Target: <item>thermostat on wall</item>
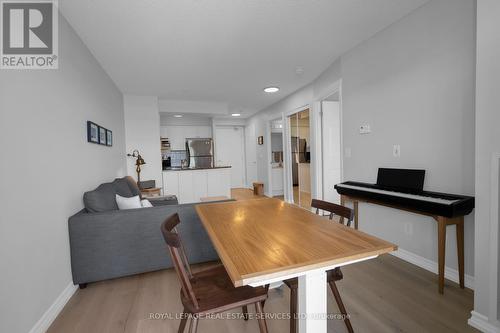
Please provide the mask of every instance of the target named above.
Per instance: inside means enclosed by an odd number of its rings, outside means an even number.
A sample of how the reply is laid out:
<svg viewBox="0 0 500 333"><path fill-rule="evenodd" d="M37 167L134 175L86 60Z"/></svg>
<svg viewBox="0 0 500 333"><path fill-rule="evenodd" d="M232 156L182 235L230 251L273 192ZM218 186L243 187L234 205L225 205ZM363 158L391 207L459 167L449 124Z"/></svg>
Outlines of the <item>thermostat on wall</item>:
<svg viewBox="0 0 500 333"><path fill-rule="evenodd" d="M369 124L365 124L360 126L360 134L366 134L371 133L371 129Z"/></svg>

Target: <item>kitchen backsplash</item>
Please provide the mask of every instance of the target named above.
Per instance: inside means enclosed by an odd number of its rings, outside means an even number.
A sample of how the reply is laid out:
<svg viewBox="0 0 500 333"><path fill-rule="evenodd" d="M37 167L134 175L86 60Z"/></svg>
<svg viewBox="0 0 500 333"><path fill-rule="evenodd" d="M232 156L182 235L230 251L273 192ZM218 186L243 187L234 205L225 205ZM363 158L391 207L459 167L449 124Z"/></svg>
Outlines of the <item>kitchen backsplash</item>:
<svg viewBox="0 0 500 333"><path fill-rule="evenodd" d="M168 158L169 156L171 159L171 167L180 167L181 165L181 161L184 159L186 159L186 151L184 150L172 150L172 151L164 153L163 156L163 158L164 160Z"/></svg>

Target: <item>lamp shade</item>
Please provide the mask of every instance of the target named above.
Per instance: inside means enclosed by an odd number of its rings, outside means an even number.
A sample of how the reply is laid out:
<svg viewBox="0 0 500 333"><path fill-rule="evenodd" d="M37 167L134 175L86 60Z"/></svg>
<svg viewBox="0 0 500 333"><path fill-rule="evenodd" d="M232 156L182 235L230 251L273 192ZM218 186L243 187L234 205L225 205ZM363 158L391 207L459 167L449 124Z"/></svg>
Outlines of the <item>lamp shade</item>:
<svg viewBox="0 0 500 333"><path fill-rule="evenodd" d="M136 165L142 165L146 164L146 163L142 157L143 156L139 155L137 156Z"/></svg>

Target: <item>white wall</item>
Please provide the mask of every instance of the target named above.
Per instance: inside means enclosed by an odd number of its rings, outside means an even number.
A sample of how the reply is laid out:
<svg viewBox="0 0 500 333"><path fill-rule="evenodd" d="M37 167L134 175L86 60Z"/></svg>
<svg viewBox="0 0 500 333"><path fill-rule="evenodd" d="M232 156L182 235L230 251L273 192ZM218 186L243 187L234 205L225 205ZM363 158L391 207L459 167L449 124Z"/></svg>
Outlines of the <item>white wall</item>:
<svg viewBox="0 0 500 333"><path fill-rule="evenodd" d="M141 180L156 180L156 186L161 186L162 182L162 178L161 173L162 169L160 139L160 117L158 109L158 101L157 97L149 96L144 96L124 95L124 102L125 125L126 141L126 152L131 154L136 148L147 163L141 167ZM127 171L129 175L137 179L135 162L136 158L127 157Z"/></svg>
<svg viewBox="0 0 500 333"><path fill-rule="evenodd" d="M494 205L498 206L499 202L491 202L491 196L492 186L499 186L492 183L492 172L491 167L493 154L500 154L500 132L498 128L500 121L500 101L498 97L498 88L500 84L500 46L498 35L500 28L500 2L496 0L477 0L477 44L476 109L476 174L475 178L476 184L475 193L476 201L475 218L476 222L475 227L476 240L475 249L475 280L474 311L485 317L484 319L497 326L497 332L500 325L496 319L499 314L494 310L498 305L499 292L494 289L499 289L497 271L498 260L495 264L495 256L498 256L498 233L493 235L494 227L498 228L499 221L497 216L489 215Z"/></svg>
<svg viewBox="0 0 500 333"><path fill-rule="evenodd" d="M433 0L351 50L336 61L314 82L249 119L247 124L255 127L255 135L265 135L266 120L277 118L281 112L287 112L305 105L309 105L331 93L336 81L342 78L343 128L344 147L352 148L352 158L344 158L344 179L375 182L377 168L385 166L425 168L427 172L425 185L428 190L474 195L474 90L475 38L474 33L475 13L474 2L466 0ZM436 224L428 218L378 206L360 205L360 229L394 242L402 248L437 262L437 239ZM465 219L465 273L473 276L474 219L472 214ZM448 228L449 232L447 247L447 266L457 268L455 234L453 228ZM258 179L267 182L265 146L257 146ZM362 136L358 132L358 126L364 122L371 123L373 134ZM401 158L392 158L392 144L401 144ZM403 222L411 223L413 235L405 235ZM315 159L314 150L311 157Z"/></svg>
<svg viewBox="0 0 500 333"><path fill-rule="evenodd" d="M0 139L3 159L0 168L1 217L0 224L0 331L12 333L30 331L63 291L73 292L72 285L67 218L83 208L82 193L117 177L125 175L125 155L123 105L122 95L64 18L59 16L59 70L0 70ZM114 146L110 147L87 143L86 128L87 119L113 130ZM47 328L42 325L36 328Z"/></svg>

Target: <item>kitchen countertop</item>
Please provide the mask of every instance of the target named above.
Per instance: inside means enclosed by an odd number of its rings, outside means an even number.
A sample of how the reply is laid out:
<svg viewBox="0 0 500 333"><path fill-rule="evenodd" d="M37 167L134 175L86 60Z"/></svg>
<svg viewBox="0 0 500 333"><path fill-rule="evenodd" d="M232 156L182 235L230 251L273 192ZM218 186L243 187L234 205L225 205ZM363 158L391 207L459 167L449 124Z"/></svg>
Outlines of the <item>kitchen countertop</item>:
<svg viewBox="0 0 500 333"><path fill-rule="evenodd" d="M178 167L168 168L163 169L163 171L188 171L199 170L203 170L218 169L231 168L231 166L217 166L213 167L206 167L188 168L182 168Z"/></svg>

